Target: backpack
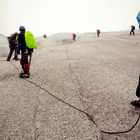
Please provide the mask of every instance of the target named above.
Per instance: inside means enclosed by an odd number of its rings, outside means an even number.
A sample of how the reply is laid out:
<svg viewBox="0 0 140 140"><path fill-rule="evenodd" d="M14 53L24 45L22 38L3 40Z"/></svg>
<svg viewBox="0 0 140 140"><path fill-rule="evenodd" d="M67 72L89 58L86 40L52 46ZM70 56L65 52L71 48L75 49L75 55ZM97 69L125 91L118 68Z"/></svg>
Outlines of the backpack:
<svg viewBox="0 0 140 140"><path fill-rule="evenodd" d="M35 38L31 32L27 31L25 33L25 38L26 46L31 49L38 48L38 46L36 42Z"/></svg>
<svg viewBox="0 0 140 140"><path fill-rule="evenodd" d="M9 44L12 45L17 45L18 43L18 33L16 33L12 34L9 38Z"/></svg>
<svg viewBox="0 0 140 140"><path fill-rule="evenodd" d="M132 30L135 30L135 26L132 26Z"/></svg>

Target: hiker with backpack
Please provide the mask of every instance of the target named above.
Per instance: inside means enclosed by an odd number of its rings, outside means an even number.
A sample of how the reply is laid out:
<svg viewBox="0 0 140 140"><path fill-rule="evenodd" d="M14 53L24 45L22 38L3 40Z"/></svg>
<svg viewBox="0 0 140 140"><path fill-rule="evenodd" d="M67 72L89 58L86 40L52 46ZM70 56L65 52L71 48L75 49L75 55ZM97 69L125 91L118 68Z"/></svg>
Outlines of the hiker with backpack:
<svg viewBox="0 0 140 140"><path fill-rule="evenodd" d="M30 74L31 56L32 58L33 49L38 47L35 39L32 33L28 31L25 31L25 27L24 26L20 26L19 29L20 32L18 38L18 47L21 51L21 58L20 62L22 70L19 76L19 77L24 78L29 78Z"/></svg>
<svg viewBox="0 0 140 140"><path fill-rule="evenodd" d="M100 35L100 30L98 29L96 30L97 36L98 38Z"/></svg>
<svg viewBox="0 0 140 140"><path fill-rule="evenodd" d="M133 25L131 25L131 28L130 35L133 35L131 34L135 35L134 29L135 31L135 26Z"/></svg>
<svg viewBox="0 0 140 140"><path fill-rule="evenodd" d="M74 33L73 32L72 37L72 38L75 43L76 39L76 34Z"/></svg>
<svg viewBox="0 0 140 140"><path fill-rule="evenodd" d="M20 32L18 36L18 47L21 52L21 58L20 62L22 70L19 76L22 78L25 77L25 78L29 78L30 74L30 64L31 58L33 51L33 49L31 49L26 46L25 37L25 28L24 26L20 26L19 29Z"/></svg>
<svg viewBox="0 0 140 140"><path fill-rule="evenodd" d="M16 31L13 35L12 33L10 37L8 37L8 39L10 51L7 57L7 61L11 61L10 60L14 51L14 56L13 60L17 61L18 59L19 61L18 54L18 34Z"/></svg>

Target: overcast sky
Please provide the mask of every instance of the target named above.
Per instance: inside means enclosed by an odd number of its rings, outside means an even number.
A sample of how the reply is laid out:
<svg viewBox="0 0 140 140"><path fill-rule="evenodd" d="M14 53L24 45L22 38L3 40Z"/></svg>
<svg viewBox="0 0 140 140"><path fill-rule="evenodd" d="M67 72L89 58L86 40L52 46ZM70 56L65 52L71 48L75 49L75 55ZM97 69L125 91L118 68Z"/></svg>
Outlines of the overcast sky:
<svg viewBox="0 0 140 140"><path fill-rule="evenodd" d="M19 26L24 25L28 31L32 31L36 35L42 35L46 33L48 35L55 33L62 32L74 32L78 33L89 32L95 32L98 27L102 31L110 31L129 30L131 24L135 25L137 29L138 25L136 19L137 14L140 9L140 0L0 0L0 34L8 35L18 30Z"/></svg>

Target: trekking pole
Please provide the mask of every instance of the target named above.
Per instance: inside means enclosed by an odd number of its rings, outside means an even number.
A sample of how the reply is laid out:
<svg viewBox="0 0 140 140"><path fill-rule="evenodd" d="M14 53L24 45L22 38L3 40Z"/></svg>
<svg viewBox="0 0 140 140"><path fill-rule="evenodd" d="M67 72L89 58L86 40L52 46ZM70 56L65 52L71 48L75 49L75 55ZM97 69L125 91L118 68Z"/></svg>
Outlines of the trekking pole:
<svg viewBox="0 0 140 140"><path fill-rule="evenodd" d="M29 65L31 65L31 63L32 53L28 56L30 56L29 61Z"/></svg>

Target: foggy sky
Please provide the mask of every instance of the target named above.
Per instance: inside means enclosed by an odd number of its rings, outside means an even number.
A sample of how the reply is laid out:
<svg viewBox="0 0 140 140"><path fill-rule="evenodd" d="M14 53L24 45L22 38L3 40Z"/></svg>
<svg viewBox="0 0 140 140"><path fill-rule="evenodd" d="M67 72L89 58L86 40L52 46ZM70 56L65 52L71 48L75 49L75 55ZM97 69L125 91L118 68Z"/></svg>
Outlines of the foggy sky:
<svg viewBox="0 0 140 140"><path fill-rule="evenodd" d="M55 33L62 32L77 32L75 33L82 32L95 32L98 27L102 31L110 31L129 30L131 24L135 25L137 29L138 25L136 19L137 14L140 9L140 0L0 0L0 34L8 35L18 30L20 25L24 25L28 31L32 31L36 35L42 35L45 33L48 35Z"/></svg>

